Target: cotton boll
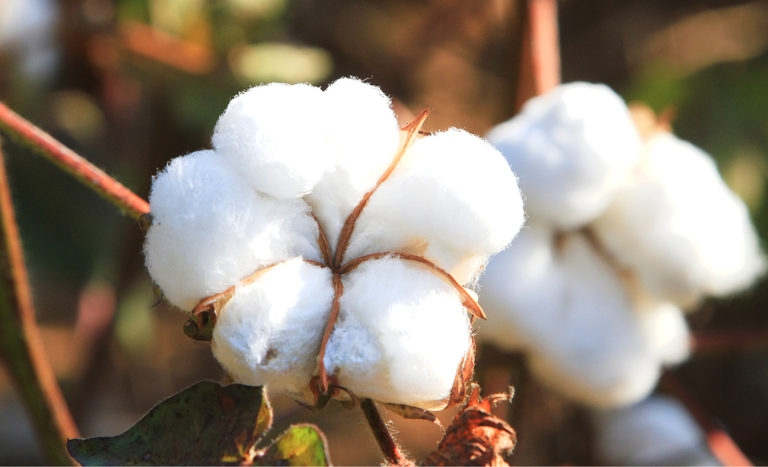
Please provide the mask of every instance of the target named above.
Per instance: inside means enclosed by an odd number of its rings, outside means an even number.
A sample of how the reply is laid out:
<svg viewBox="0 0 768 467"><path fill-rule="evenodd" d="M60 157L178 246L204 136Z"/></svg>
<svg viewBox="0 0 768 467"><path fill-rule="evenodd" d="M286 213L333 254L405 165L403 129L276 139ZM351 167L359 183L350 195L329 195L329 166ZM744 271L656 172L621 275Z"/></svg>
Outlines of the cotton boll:
<svg viewBox="0 0 768 467"><path fill-rule="evenodd" d="M391 101L379 88L355 79L342 78L330 85L324 94L329 128L328 141L334 152L335 166L325 173L306 199L324 228L332 248L335 249L341 229L346 219L365 194L372 188L394 159L399 146L400 136L397 120L391 108Z"/></svg>
<svg viewBox="0 0 768 467"><path fill-rule="evenodd" d="M324 110L324 96L320 89L306 84L286 85L279 82L249 89L234 98L218 120L213 137L213 146L257 191L280 198L298 197L310 192L323 173L333 165L333 156L328 145L326 124L328 120Z"/></svg>
<svg viewBox="0 0 768 467"><path fill-rule="evenodd" d="M606 86L583 83L574 83L560 86L545 95L531 99L524 107L520 115L492 129L487 139L503 153L520 180L520 187L526 198L527 210L563 229L576 229L586 224L599 215L609 203L630 169L637 160L640 152L640 140L624 101Z"/></svg>
<svg viewBox="0 0 768 467"><path fill-rule="evenodd" d="M460 284L470 283L488 257L506 247L518 232L524 220L523 203L515 177L500 153L482 139L461 130L453 129L417 141L404 157L390 177L377 189L359 218L347 252L349 259L376 252L393 251L422 255L440 267L450 272Z"/></svg>
<svg viewBox="0 0 768 467"><path fill-rule="evenodd" d="M300 199L276 199L255 192L212 151L202 151L174 159L154 180L150 195L150 207L154 222L147 233L145 246L146 264L151 276L171 303L183 309L191 309L203 298L222 292L262 268L297 256L320 261L317 225L309 214L309 207Z"/></svg>
<svg viewBox="0 0 768 467"><path fill-rule="evenodd" d="M349 389L359 397L432 409L440 409L445 406L459 366L468 351L470 343L470 325L460 297L450 285L422 264L391 258L384 258L366 262L345 276L339 318L330 338L324 362L329 372L337 377L340 385Z"/></svg>
<svg viewBox="0 0 768 467"><path fill-rule="evenodd" d="M499 254L489 264L481 280L480 302L489 317L489 322L479 324L478 337L504 347L526 351L532 371L540 380L575 400L592 406L616 406L634 402L646 396L655 385L663 363L677 359L675 343L678 329L668 329L665 317L654 314L668 312L666 308L638 308L631 298L619 276L597 253L581 233L573 233L563 237L559 250L554 247L554 234L548 229L536 224L530 224L530 228L524 229L509 249ZM660 336L655 333L660 330L666 333Z"/></svg>
<svg viewBox="0 0 768 467"><path fill-rule="evenodd" d="M705 446L705 434L681 403L669 396L654 396L630 407L605 411L596 411L593 416L597 456L606 465L720 465Z"/></svg>
<svg viewBox="0 0 768 467"><path fill-rule="evenodd" d="M696 147L669 134L660 134L647 143L643 157L630 182L617 195L616 199L604 215L595 222L594 228L606 246L622 265L637 273L642 283L657 297L690 307L705 295L721 296L747 288L764 269L764 259L759 248L759 242L745 205L722 181L711 158Z"/></svg>
<svg viewBox="0 0 768 467"><path fill-rule="evenodd" d="M213 337L212 346L214 355L236 380L251 385L267 385L270 391L300 396L314 373L317 363L317 356L333 300L333 289L330 270L295 259L268 270L253 283L238 289L236 294L227 304L219 314Z"/></svg>

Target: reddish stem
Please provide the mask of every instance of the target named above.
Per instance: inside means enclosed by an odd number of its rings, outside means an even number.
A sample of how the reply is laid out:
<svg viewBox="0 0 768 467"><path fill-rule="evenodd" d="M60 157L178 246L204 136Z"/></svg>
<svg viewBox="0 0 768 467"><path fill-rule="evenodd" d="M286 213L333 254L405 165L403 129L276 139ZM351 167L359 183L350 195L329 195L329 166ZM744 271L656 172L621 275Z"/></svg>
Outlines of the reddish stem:
<svg viewBox="0 0 768 467"><path fill-rule="evenodd" d="M150 212L148 203L111 177L42 130L20 116L0 102L0 128L6 131L12 136L30 147L47 159L54 163L100 195L127 213L131 218L138 219L141 215Z"/></svg>
<svg viewBox="0 0 768 467"><path fill-rule="evenodd" d="M2 270L0 285L0 352L27 408L49 462L62 465L73 465L73 461L69 456L65 448L67 438L79 437L78 431L65 402L46 354L36 321L22 249L11 198L2 153L0 149L0 221L2 225L0 231L0 263Z"/></svg>
<svg viewBox="0 0 768 467"><path fill-rule="evenodd" d="M732 331L720 331L698 332L692 333L691 338L691 348L693 353L737 351L755 347L768 347L768 330L759 330L755 331L741 330L736 330Z"/></svg>
<svg viewBox="0 0 768 467"><path fill-rule="evenodd" d="M528 99L545 93L560 84L561 80L560 57L557 12L557 5L556 0L528 0L524 3L526 11L521 44L520 67L517 100L518 111Z"/></svg>
<svg viewBox="0 0 768 467"><path fill-rule="evenodd" d="M725 466L749 466L753 465L733 440L714 418L703 408L693 395L672 372L667 371L662 377L661 386L683 403L705 432L708 446L720 463Z"/></svg>
<svg viewBox="0 0 768 467"><path fill-rule="evenodd" d="M409 465L413 465L403 454L391 434L387 426L377 408L375 403L370 399L364 399L361 403L361 407L368 423L372 430L375 438L387 461L391 465L396 465L400 466Z"/></svg>

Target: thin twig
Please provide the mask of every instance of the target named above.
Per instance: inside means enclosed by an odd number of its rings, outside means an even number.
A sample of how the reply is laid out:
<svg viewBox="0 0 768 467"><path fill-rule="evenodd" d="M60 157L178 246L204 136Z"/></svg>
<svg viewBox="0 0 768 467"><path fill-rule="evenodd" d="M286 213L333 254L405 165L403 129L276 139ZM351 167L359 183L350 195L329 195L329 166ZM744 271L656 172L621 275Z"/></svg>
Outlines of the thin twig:
<svg viewBox="0 0 768 467"><path fill-rule="evenodd" d="M693 332L691 336L691 344L692 352L697 353L737 351L752 348L759 348L763 349L768 347L768 330L733 330L731 331L705 331Z"/></svg>
<svg viewBox="0 0 768 467"><path fill-rule="evenodd" d="M661 387L674 396L683 403L705 432L708 446L713 454L723 466L749 466L753 465L750 461L724 429L699 403L692 394L672 372L668 371L661 378Z"/></svg>
<svg viewBox="0 0 768 467"><path fill-rule="evenodd" d="M0 221L2 225L0 231L0 264L2 271L0 286L0 352L27 408L49 462L58 465L75 465L65 448L67 438L79 437L78 431L67 407L44 349L41 336L36 323L26 269L2 155L0 147Z"/></svg>
<svg viewBox="0 0 768 467"><path fill-rule="evenodd" d="M141 215L150 212L148 203L111 177L42 130L14 112L0 101L0 128L16 139L25 144L52 162L135 219L138 219Z"/></svg>
<svg viewBox="0 0 768 467"><path fill-rule="evenodd" d="M525 19L523 27L523 37L521 42L520 67L517 94L517 105L518 111L528 99L545 93L560 84L561 78L560 56L556 0L528 0L522 3L525 9Z"/></svg>
<svg viewBox="0 0 768 467"><path fill-rule="evenodd" d="M375 403L370 399L364 399L361 403L361 408L369 425L373 432L374 436L388 463L392 465L413 465L403 454L392 436L387 426L377 408Z"/></svg>

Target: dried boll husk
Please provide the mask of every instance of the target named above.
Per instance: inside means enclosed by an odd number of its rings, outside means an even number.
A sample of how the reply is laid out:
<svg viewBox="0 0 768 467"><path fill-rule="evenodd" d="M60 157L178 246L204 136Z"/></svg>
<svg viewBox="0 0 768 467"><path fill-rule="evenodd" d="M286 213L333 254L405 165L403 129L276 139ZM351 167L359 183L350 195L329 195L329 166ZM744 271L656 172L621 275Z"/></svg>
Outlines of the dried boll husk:
<svg viewBox="0 0 768 467"><path fill-rule="evenodd" d="M496 253L509 244L521 227L524 217L522 199L514 175L498 151L487 143L462 130L452 129L418 140L410 149L385 184L381 186L371 198L356 224L354 236L347 251L350 258L383 251L397 251L423 256L448 272L462 285L473 281L489 256Z"/></svg>
<svg viewBox="0 0 768 467"><path fill-rule="evenodd" d="M765 259L760 251L758 238L745 205L723 182L712 159L700 149L667 133L660 133L647 142L641 159L627 183L617 194L612 204L594 224L594 229L605 246L623 267L635 272L644 286L655 296L689 308L706 296L722 296L746 289L765 268Z"/></svg>
<svg viewBox="0 0 768 467"><path fill-rule="evenodd" d="M479 338L490 340L501 347L526 351L533 374L544 382L573 399L590 405L607 407L632 403L644 397L655 386L663 365L679 362L688 355L688 331L681 311L673 305L656 301L629 289L610 264L596 252L586 237L580 233L568 234L556 244L552 230L530 223L511 247L494 258L481 281L481 304L493 313L491 323L479 325Z"/></svg>
<svg viewBox="0 0 768 467"><path fill-rule="evenodd" d="M345 277L339 318L329 340L325 361L326 369L337 377L340 385L349 389L359 397L435 410L444 408L455 379L457 369L470 348L471 326L460 296L448 283L421 264L386 257L364 263Z"/></svg>
<svg viewBox="0 0 768 467"><path fill-rule="evenodd" d="M324 329L322 323L327 321L333 298L330 270L298 259L293 259L267 270L252 283L240 288L219 313L212 343L213 354L225 368L236 380L255 386L266 385L275 393L285 393L298 397L303 397L308 382L313 375L317 364L316 360Z"/></svg>
<svg viewBox="0 0 768 467"><path fill-rule="evenodd" d="M310 213L309 207L300 199L276 199L256 192L212 150L197 152L172 160L164 170L155 177L149 197L153 223L147 234L144 250L149 273L171 303L183 309L190 310L204 298L222 292L259 269L296 256L318 261L322 260L317 242L318 228Z"/></svg>
<svg viewBox="0 0 768 467"><path fill-rule="evenodd" d="M504 154L513 170L520 179L520 187L526 198L527 210L556 228L577 229L587 224L600 214L610 202L629 171L639 157L641 144L627 108L622 99L606 86L597 84L572 83L559 86L549 93L529 100L519 115L495 127L487 136L488 140Z"/></svg>

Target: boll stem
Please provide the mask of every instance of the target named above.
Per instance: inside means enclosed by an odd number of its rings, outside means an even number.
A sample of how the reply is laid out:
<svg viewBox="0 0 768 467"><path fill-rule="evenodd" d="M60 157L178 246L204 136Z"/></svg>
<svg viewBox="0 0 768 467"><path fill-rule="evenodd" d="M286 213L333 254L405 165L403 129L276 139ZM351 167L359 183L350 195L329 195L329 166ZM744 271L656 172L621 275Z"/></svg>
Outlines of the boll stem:
<svg viewBox="0 0 768 467"><path fill-rule="evenodd" d="M138 220L141 215L149 212L149 204L123 185L45 132L11 110L0 101L0 129L4 130L14 138L25 144L53 163L126 213L131 217Z"/></svg>
<svg viewBox="0 0 768 467"><path fill-rule="evenodd" d="M370 399L365 399L361 401L361 408L377 442L388 463L391 465L405 466L403 465L413 465L403 454L393 437L377 408L375 402Z"/></svg>

